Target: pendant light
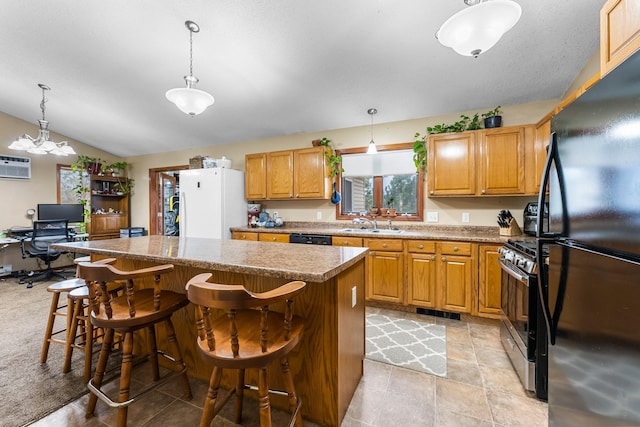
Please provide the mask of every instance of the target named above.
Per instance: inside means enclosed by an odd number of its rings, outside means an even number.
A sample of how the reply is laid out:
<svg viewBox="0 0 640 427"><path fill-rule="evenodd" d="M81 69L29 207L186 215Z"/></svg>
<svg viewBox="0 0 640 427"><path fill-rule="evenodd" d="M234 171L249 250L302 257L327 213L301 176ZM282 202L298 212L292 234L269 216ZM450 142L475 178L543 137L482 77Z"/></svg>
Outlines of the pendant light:
<svg viewBox="0 0 640 427"><path fill-rule="evenodd" d="M367 154L376 154L377 152L377 148L373 138L373 115L377 114L377 109L373 108L371 108L367 110L367 112L371 117L371 125L370 129L371 133L371 139L367 150Z"/></svg>
<svg viewBox="0 0 640 427"><path fill-rule="evenodd" d="M10 144L8 148L13 150L24 151L33 154L52 154L61 156L74 155L76 154L72 147L66 141L58 142L51 141L49 138L48 122L45 118L45 103L48 101L45 97L45 91L51 90L49 86L42 84L38 84L42 91L42 99L40 106L42 113L42 119L38 120L39 124L39 132L37 137L35 138L25 134L18 138Z"/></svg>
<svg viewBox="0 0 640 427"><path fill-rule="evenodd" d="M443 46L450 47L461 55L477 57L495 45L503 35L517 23L521 15L521 6L513 0L463 0L469 7L460 11L445 21L436 34L436 37Z"/></svg>
<svg viewBox="0 0 640 427"><path fill-rule="evenodd" d="M193 34L199 32L199 26L194 22L189 20L184 23L190 34L190 64L189 75L185 76L186 88L176 88L168 90L165 95L168 100L173 103L183 112L192 116L200 114L208 107L214 103L214 98L209 93L194 88L195 84L200 80L193 75L193 62L192 58Z"/></svg>

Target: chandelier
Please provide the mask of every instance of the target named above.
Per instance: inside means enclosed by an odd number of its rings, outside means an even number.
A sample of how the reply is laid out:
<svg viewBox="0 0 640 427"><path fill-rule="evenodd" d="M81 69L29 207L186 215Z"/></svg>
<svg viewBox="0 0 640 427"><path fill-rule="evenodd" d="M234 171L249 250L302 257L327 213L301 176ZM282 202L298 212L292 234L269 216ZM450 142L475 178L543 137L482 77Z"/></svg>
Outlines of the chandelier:
<svg viewBox="0 0 640 427"><path fill-rule="evenodd" d="M186 21L185 24L190 33L190 64L189 75L183 77L186 83L186 88L176 88L168 90L165 95L168 100L173 103L183 112L192 116L200 114L208 107L214 103L214 98L209 93L194 88L195 84L200 80L193 75L193 62L192 58L193 34L199 32L199 27L194 21Z"/></svg>
<svg viewBox="0 0 640 427"><path fill-rule="evenodd" d="M463 0L469 7L460 11L445 21L436 34L436 37L443 46L450 47L461 55L477 57L495 45L503 35L517 23L521 15L521 6L512 0Z"/></svg>
<svg viewBox="0 0 640 427"><path fill-rule="evenodd" d="M68 145L68 141L54 142L49 139L48 121L45 118L45 103L48 101L45 97L45 91L51 90L48 86L43 84L37 84L42 90L42 99L40 106L42 113L42 119L38 120L39 124L39 132L37 138L33 138L25 133L10 144L8 148L13 150L26 151L33 154L53 154L62 156L66 156L72 154L76 154L72 147Z"/></svg>

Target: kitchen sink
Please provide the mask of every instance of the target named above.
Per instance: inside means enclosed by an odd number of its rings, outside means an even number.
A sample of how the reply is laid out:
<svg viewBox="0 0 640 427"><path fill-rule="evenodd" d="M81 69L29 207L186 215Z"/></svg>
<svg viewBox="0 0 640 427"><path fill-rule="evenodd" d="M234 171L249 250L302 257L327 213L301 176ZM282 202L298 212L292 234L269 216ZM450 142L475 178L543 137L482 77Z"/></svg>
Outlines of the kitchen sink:
<svg viewBox="0 0 640 427"><path fill-rule="evenodd" d="M339 230L342 232L365 233L370 234L379 234L383 235L396 234L400 234L404 232L404 230L396 229L381 229L359 228L347 228Z"/></svg>

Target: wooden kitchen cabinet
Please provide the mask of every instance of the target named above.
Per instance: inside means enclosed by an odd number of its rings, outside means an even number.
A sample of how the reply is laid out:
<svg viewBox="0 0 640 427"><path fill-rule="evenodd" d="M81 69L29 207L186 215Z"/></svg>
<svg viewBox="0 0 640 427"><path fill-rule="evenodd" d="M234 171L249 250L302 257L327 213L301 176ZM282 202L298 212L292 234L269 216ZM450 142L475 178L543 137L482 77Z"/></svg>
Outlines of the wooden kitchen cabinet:
<svg viewBox="0 0 640 427"><path fill-rule="evenodd" d="M636 0L608 0L601 9L600 16L600 36L601 76L605 75L625 60L640 48L640 3Z"/></svg>
<svg viewBox="0 0 640 427"><path fill-rule="evenodd" d="M259 233L255 232L244 232L232 231L232 239L238 240L257 241L258 239Z"/></svg>
<svg viewBox="0 0 640 427"><path fill-rule="evenodd" d="M326 147L311 147L313 148L250 154L245 156L245 196L247 200L286 200L309 199L329 199L331 194L329 170L326 161Z"/></svg>
<svg viewBox="0 0 640 427"><path fill-rule="evenodd" d="M258 153L256 154L249 154L245 156L245 198L248 200L262 200L267 198L267 157L266 153Z"/></svg>
<svg viewBox="0 0 640 427"><path fill-rule="evenodd" d="M525 195L527 190L525 177L527 168L535 168L535 164L528 165L525 159L526 147L534 144L535 130L534 125L524 125L445 134L430 135L428 141L428 197L453 196L488 196Z"/></svg>
<svg viewBox="0 0 640 427"><path fill-rule="evenodd" d="M501 269L498 260L501 257L498 251L502 245L479 245L479 263L478 296L477 311L476 315L483 317L499 318L501 310Z"/></svg>
<svg viewBox="0 0 640 427"><path fill-rule="evenodd" d="M476 131L430 135L428 139L428 160L427 170L428 182L427 186L429 196L470 196L476 194L476 153Z"/></svg>
<svg viewBox="0 0 640 427"><path fill-rule="evenodd" d="M437 283L437 270L436 243L433 241L407 241L407 268L408 304L414 305L426 308L437 309L436 293Z"/></svg>
<svg viewBox="0 0 640 427"><path fill-rule="evenodd" d="M510 127L490 129L480 132L478 156L478 183L480 195L516 195L525 193L525 127L515 126ZM531 141L533 141L533 132L529 129Z"/></svg>
<svg viewBox="0 0 640 427"><path fill-rule="evenodd" d="M363 247L363 239L358 237L333 236L332 241L332 246L342 246L359 247Z"/></svg>
<svg viewBox="0 0 640 427"><path fill-rule="evenodd" d="M527 152L527 163L534 165L527 170L528 174L526 178L526 194L538 194L539 192L542 176L547 156L547 149L550 142L551 126L551 118L547 118L547 119L537 124L535 128L535 142L531 148L530 146Z"/></svg>
<svg viewBox="0 0 640 427"><path fill-rule="evenodd" d="M364 246L368 247L370 251L367 256L366 267L366 299L372 300L402 304L404 301L404 285L403 287L404 267L403 241L399 239L364 239Z"/></svg>
<svg viewBox="0 0 640 427"><path fill-rule="evenodd" d="M259 233L258 239L259 241L268 242L272 242L289 243L289 234L269 233Z"/></svg>
<svg viewBox="0 0 640 427"><path fill-rule="evenodd" d="M438 245L441 263L438 270L439 289L439 306L441 310L462 313L471 313L472 309L472 298L474 280L472 275L474 263L471 250L472 244L463 242L440 242Z"/></svg>
<svg viewBox="0 0 640 427"><path fill-rule="evenodd" d="M91 220L87 225L90 240L100 240L116 238L120 238L120 229L129 227L130 219L129 198L128 194L118 194L118 183L124 183L128 178L122 177L90 175L89 179L90 197L89 203L87 207L91 212Z"/></svg>

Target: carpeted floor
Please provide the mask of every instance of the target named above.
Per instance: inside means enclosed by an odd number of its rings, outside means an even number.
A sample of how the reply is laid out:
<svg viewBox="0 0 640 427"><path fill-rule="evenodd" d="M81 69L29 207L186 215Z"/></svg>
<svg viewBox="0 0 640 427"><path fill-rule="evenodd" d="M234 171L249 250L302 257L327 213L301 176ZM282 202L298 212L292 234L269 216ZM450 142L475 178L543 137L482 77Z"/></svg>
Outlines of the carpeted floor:
<svg viewBox="0 0 640 427"><path fill-rule="evenodd" d="M36 282L30 290L24 285L18 285L17 279L0 280L0 415L0 426L4 427L25 425L38 419L86 393L86 387L82 378L83 368L83 357L78 350L74 354L71 373L63 374L64 346L57 344L51 344L47 362L43 365L39 362L42 345L52 294L46 291L48 282ZM63 326L63 317L58 320Z"/></svg>
<svg viewBox="0 0 640 427"><path fill-rule="evenodd" d="M445 326L411 320L392 317L379 314L367 313L366 318L366 358L377 361L439 376L446 377L446 330Z"/></svg>

